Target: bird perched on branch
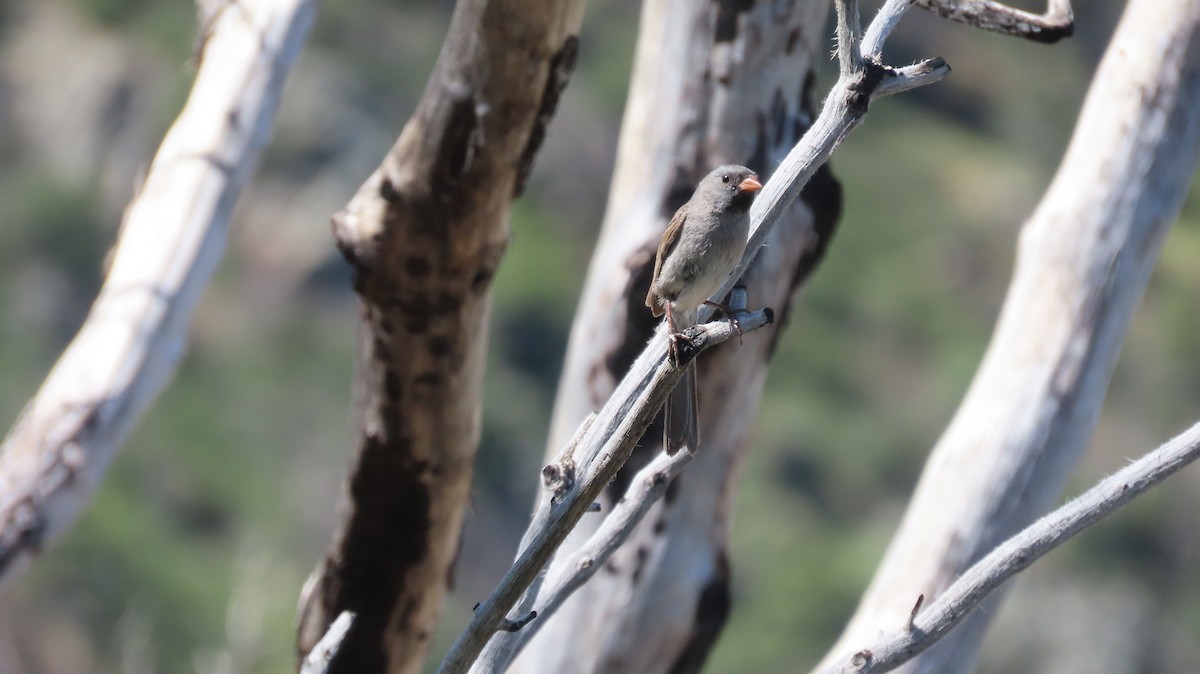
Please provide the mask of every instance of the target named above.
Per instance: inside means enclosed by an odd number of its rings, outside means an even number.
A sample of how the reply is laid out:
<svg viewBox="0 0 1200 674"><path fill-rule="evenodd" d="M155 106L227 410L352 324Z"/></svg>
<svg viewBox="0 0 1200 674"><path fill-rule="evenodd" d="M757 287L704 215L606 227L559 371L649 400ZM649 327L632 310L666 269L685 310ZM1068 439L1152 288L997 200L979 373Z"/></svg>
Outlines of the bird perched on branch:
<svg viewBox="0 0 1200 674"><path fill-rule="evenodd" d="M673 358L678 362L678 341L681 332L694 324L698 306L704 303L722 308L728 316L728 308L709 300L738 264L745 250L750 224L749 212L754 196L762 187L755 172L743 166L726 164L715 169L702 179L689 201L679 208L665 231L657 252L654 271L646 302L655 317L666 314ZM665 444L668 454L674 454L684 445L694 454L698 441L695 365L690 364L664 406Z"/></svg>

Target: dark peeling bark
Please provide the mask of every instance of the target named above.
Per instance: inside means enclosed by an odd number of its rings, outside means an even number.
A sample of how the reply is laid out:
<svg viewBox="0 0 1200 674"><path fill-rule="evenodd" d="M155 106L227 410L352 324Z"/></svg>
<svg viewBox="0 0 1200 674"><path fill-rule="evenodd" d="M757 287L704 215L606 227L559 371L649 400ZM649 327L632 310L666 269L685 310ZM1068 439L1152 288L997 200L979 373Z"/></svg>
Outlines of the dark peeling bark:
<svg viewBox="0 0 1200 674"><path fill-rule="evenodd" d="M520 192L574 64L582 3L576 0L548 5L527 0L465 0L456 7L447 39L415 114L382 164L332 222L338 247L354 270L354 287L361 300L360 350L357 358L354 443L337 531L303 598L298 643L301 654L308 651L342 610L356 611L357 617L330 672L420 672L452 573L480 430L480 399L492 280L509 238L507 215L512 198Z"/></svg>

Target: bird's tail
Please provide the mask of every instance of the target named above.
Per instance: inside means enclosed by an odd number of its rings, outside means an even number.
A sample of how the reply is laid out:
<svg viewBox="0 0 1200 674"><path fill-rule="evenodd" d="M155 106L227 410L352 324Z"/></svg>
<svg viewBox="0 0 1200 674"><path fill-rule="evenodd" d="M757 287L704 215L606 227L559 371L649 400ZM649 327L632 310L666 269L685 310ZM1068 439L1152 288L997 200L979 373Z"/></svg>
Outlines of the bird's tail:
<svg viewBox="0 0 1200 674"><path fill-rule="evenodd" d="M693 361L687 367L677 385L669 395L664 406L664 444L668 454L673 456L682 447L686 447L690 453L694 454L698 447L698 398L696 372L696 366ZM675 316L677 330L682 331L693 325L696 319L696 309L685 311L678 311Z"/></svg>
<svg viewBox="0 0 1200 674"><path fill-rule="evenodd" d="M694 362L689 364L675 388L669 395L664 407L664 442L668 455L675 455L681 447L686 447L689 452L694 454L698 446L698 433L696 367Z"/></svg>

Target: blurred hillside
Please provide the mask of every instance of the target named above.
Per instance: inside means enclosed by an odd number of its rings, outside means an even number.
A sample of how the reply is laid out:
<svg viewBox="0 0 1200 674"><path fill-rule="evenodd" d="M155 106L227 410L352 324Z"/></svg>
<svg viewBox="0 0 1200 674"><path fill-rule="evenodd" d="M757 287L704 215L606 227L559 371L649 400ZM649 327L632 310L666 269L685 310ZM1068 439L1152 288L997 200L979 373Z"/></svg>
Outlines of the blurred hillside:
<svg viewBox="0 0 1200 674"><path fill-rule="evenodd" d="M378 163L412 110L441 42L452 4L329 0L287 90L274 140L235 217L226 261L199 308L180 373L118 457L85 517L0 600L0 672L280 672L292 668L293 622L299 587L327 544L346 452L355 306L346 269L332 247L327 221ZM955 70L945 82L879 104L832 161L846 194L845 215L829 255L798 303L779 353L741 496L734 535L735 608L709 672L791 672L815 661L838 633L890 537L925 456L950 417L984 349L1011 270L1015 238L1064 150L1078 107L1122 5L1114 0L1077 3L1077 37L1057 46L1036 45L984 34L913 11L888 48L893 63L940 54ZM102 265L138 176L187 95L194 21L190 4L136 0L12 0L0 5L0 415L7 428L81 322L101 280ZM634 45L639 3L617 0L590 7L578 66L526 194L513 211L514 239L498 279L482 449L458 587L439 638L442 649L506 567L528 516L559 366L577 293L602 214ZM1200 524L1200 471L1194 468L1040 563L1017 584L985 646L983 672L1194 672L1200 668ZM1069 490L1074 493L1200 418L1200 199L1195 192L1171 235L1118 367L1099 432Z"/></svg>

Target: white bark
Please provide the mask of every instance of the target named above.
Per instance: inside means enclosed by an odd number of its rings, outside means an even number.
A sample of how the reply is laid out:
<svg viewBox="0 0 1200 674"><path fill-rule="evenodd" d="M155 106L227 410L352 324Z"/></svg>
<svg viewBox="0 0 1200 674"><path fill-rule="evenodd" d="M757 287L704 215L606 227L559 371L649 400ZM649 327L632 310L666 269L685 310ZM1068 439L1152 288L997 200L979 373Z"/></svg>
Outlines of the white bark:
<svg viewBox="0 0 1200 674"><path fill-rule="evenodd" d="M355 614L349 611L343 611L332 623L326 632L303 659L300 669L300 674L326 674L332 660L338 652L347 633L354 623Z"/></svg>
<svg viewBox="0 0 1200 674"><path fill-rule="evenodd" d="M604 438L607 410L627 396L628 381L642 381L664 354L661 337L630 367L625 366L653 324L642 302L657 241L672 210L713 163L742 162L767 174L810 120L804 104L812 54L823 53L824 39L819 37L826 8L822 3L793 3L784 17L762 3L737 16L732 30L708 4L664 1L645 4L637 61L605 226L593 260L560 385L550 443L554 452L580 420L609 396L617 378L629 371L589 433ZM728 571L724 556L726 524L739 464L760 398L777 325L701 358L701 447L691 466L604 568L544 626L516 667L522 671L690 671L702 665L728 611ZM889 2L860 52L857 25L842 45L844 70L820 115L774 171L752 209L753 228L745 259L717 297L723 296L740 276L749 289L752 305L771 305L785 314L793 292L821 256L839 206L836 185L822 184L802 202L795 199L844 137L861 121L871 98L932 82L949 72L939 59L898 71L885 68L875 60L889 31L909 2ZM577 548L599 523L587 521L550 571L551 579L570 578L569 565L591 556ZM650 460L646 450L658 451L658 435L649 435L628 473ZM610 502L620 496L624 477L607 497ZM815 228L811 208L821 211Z"/></svg>
<svg viewBox="0 0 1200 674"><path fill-rule="evenodd" d="M923 595L914 596L915 604L905 623L864 647L842 656L835 662L821 669L819 674L864 674L890 671L926 650L960 624L989 595L1010 579L1055 548L1161 483L1168 477L1200 457L1200 424L1195 424L1185 432L1104 480L1080 496L1040 519L995 549L970 568L931 604L923 605Z"/></svg>
<svg viewBox="0 0 1200 674"><path fill-rule="evenodd" d="M111 270L85 322L0 447L0 582L10 581L45 545L72 523L101 479L108 462L174 371L185 346L187 321L222 254L229 216L269 137L284 82L316 13L310 0L246 0L226 5L214 19L189 101L163 141L143 184L126 212Z"/></svg>
<svg viewBox="0 0 1200 674"><path fill-rule="evenodd" d="M854 651L905 620L918 593L935 599L972 564L1043 511L1057 497L1071 468L1092 436L1126 328L1146 286L1165 233L1177 215L1195 169L1200 148L1200 4L1192 0L1133 0L1129 5L1095 77L1067 153L1046 195L1021 232L1014 276L992 341L967 395L930 458L900 528L849 626L827 659ZM990 611L979 612L905 671L972 672Z"/></svg>
<svg viewBox="0 0 1200 674"><path fill-rule="evenodd" d="M516 561L489 597L478 605L468 626L455 642L438 669L438 674L460 674L470 668L497 631L516 631L533 617L527 614L505 619L506 613L549 561L567 535L624 464L693 356L683 356L682 365L674 365L666 359L666 335L660 331L605 407L578 432L576 442L565 451L560 466L569 461L576 466L577 478L565 480L555 492L544 518L535 517ZM693 342L698 350L727 340L735 333L729 322L722 321L693 328ZM760 311L739 316L744 331L756 330L769 322L770 312Z"/></svg>

